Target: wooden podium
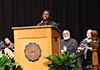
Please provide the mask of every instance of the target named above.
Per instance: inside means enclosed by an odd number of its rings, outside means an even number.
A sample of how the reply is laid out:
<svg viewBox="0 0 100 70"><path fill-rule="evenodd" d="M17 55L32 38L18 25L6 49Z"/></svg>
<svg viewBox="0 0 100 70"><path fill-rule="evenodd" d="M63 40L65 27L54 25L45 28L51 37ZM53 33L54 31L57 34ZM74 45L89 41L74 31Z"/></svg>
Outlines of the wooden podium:
<svg viewBox="0 0 100 70"><path fill-rule="evenodd" d="M59 55L61 54L61 45L60 41L61 37L61 30L60 30L54 26L53 25L50 25L46 26L35 26L19 27L12 27L12 28L14 32L14 36L15 52L15 62L18 62L21 66L23 70L47 70L48 68L47 64L50 63L47 59L44 58L44 57L55 54L55 53ZM27 46L30 42L33 43L35 43L39 45L41 49L41 55L38 60L32 61L31 61L26 58L24 50L25 50L26 44Z"/></svg>

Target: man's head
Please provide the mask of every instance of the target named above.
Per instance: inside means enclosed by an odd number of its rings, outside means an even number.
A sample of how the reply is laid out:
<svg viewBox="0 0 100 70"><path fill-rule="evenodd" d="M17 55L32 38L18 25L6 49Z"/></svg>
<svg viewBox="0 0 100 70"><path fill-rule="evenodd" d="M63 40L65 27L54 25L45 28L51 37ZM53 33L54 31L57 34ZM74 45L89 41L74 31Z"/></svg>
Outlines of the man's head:
<svg viewBox="0 0 100 70"><path fill-rule="evenodd" d="M43 11L42 16L42 17L44 21L49 20L50 20L51 16L51 11L47 9Z"/></svg>
<svg viewBox="0 0 100 70"><path fill-rule="evenodd" d="M68 40L70 37L70 32L68 30L64 30L62 34L63 35L63 39L66 40Z"/></svg>
<svg viewBox="0 0 100 70"><path fill-rule="evenodd" d="M92 37L91 34L92 30L90 28L87 32L86 36L88 37L86 38L91 38Z"/></svg>
<svg viewBox="0 0 100 70"><path fill-rule="evenodd" d="M10 42L9 38L5 38L5 40L4 40L7 45L11 44L10 43Z"/></svg>

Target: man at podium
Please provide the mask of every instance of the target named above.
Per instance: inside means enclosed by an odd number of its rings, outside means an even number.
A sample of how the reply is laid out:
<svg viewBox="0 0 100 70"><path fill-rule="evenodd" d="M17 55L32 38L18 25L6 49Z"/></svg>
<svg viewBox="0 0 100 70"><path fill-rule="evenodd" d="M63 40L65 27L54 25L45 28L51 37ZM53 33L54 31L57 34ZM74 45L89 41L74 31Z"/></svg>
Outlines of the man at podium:
<svg viewBox="0 0 100 70"><path fill-rule="evenodd" d="M38 22L37 26L43 26L50 25L54 25L58 28L57 22L56 24L55 22L51 20L51 11L47 9L43 11L42 16L43 20L39 23Z"/></svg>

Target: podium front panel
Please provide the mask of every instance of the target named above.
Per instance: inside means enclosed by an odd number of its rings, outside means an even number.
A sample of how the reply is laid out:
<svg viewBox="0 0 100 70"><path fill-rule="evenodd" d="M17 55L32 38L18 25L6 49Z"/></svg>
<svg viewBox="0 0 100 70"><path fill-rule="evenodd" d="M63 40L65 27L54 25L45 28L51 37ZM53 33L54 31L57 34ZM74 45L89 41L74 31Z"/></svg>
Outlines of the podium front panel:
<svg viewBox="0 0 100 70"><path fill-rule="evenodd" d="M14 29L14 35L15 51L15 62L18 62L21 66L23 70L47 70L48 68L47 64L52 63L43 57L45 57L51 55L53 55L55 53L59 55L61 54L60 43L60 35L57 31L56 33L56 30L52 30L51 27L45 28L45 27L43 28L30 28ZM24 49L25 51L25 46L29 44L30 43L35 43L39 45L41 49L41 55L38 60L34 61L29 61L25 56Z"/></svg>

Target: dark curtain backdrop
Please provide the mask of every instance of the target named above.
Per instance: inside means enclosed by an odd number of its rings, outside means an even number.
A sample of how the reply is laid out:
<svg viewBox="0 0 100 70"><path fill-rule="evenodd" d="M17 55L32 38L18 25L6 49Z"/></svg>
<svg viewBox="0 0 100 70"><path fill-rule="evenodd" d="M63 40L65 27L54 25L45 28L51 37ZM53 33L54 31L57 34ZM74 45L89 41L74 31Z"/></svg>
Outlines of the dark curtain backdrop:
<svg viewBox="0 0 100 70"><path fill-rule="evenodd" d="M52 20L58 23L60 23L59 28L59 29L63 31L65 29L69 30L71 33L71 37L74 38L80 43L81 40L86 37L86 32L88 29L92 29L97 30L100 35L100 29L99 31L100 25L100 0L0 0L0 39L3 40L4 40L5 37L8 37L12 40L10 41L14 41L13 30L10 28L14 27L27 26L31 26L35 25L42 20L42 14L43 10L48 9L50 9L52 13ZM98 36L100 37L99 34Z"/></svg>

